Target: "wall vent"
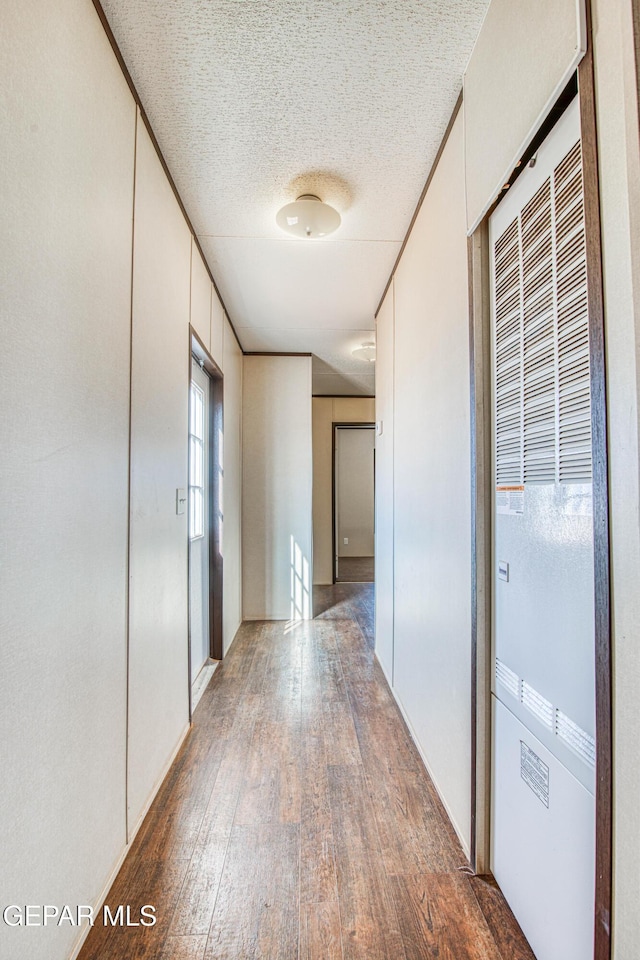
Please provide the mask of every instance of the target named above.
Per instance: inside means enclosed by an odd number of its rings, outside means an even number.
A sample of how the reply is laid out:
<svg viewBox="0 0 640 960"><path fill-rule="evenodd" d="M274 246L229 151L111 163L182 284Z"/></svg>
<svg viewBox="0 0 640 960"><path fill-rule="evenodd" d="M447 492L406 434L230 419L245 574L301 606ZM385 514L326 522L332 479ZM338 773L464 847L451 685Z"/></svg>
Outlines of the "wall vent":
<svg viewBox="0 0 640 960"><path fill-rule="evenodd" d="M561 711L556 708L556 733L560 739L584 760L591 768L595 767L595 740L585 731Z"/></svg>
<svg viewBox="0 0 640 960"><path fill-rule="evenodd" d="M540 694L523 679L522 684L521 701L538 719L542 723L551 730L553 729L554 712L553 705Z"/></svg>
<svg viewBox="0 0 640 960"><path fill-rule="evenodd" d="M495 318L496 484L589 482L591 473L590 372L581 147L577 142L494 244Z"/></svg>
<svg viewBox="0 0 640 960"><path fill-rule="evenodd" d="M496 658L496 680L504 686L507 691L518 700L520 700L520 680L516 673L508 667L498 658Z"/></svg>
<svg viewBox="0 0 640 960"><path fill-rule="evenodd" d="M496 681L535 716L547 729L555 733L560 740L584 761L591 769L595 767L595 739L539 693L501 660L495 657L495 671Z"/></svg>

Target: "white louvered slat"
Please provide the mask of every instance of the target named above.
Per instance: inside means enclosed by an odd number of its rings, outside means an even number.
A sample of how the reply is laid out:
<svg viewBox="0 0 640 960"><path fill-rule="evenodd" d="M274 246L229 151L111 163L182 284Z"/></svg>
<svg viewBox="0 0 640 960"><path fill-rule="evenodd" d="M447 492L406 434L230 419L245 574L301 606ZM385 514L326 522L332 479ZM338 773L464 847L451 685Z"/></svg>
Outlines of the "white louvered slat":
<svg viewBox="0 0 640 960"><path fill-rule="evenodd" d="M556 469L555 408L555 324L553 308L553 249L551 195L551 186L549 178L524 208L521 215L523 238L524 314L524 483L543 483L554 482Z"/></svg>
<svg viewBox="0 0 640 960"><path fill-rule="evenodd" d="M521 695L520 688L520 679L516 673L512 670L497 657L495 661L496 675L496 680L504 686L512 696L519 700Z"/></svg>
<svg viewBox="0 0 640 960"><path fill-rule="evenodd" d="M496 466L498 483L522 483L522 361L521 258L519 224L515 219L498 240L495 246L496 263L495 272L496 340L496 415L497 419Z"/></svg>
<svg viewBox="0 0 640 960"><path fill-rule="evenodd" d="M591 767L595 767L595 739L560 710L556 708L555 715L556 721L555 725L557 736L586 763Z"/></svg>
<svg viewBox="0 0 640 960"><path fill-rule="evenodd" d="M590 376L588 314L586 283L586 266L581 151L578 142L554 172L558 247L558 337L559 351L558 374L559 432L559 479L561 483L586 482L591 479L592 452L591 447Z"/></svg>
<svg viewBox="0 0 640 960"><path fill-rule="evenodd" d="M552 730L553 726L554 711L552 703L545 698L527 682L523 680L521 684L521 701L538 719L545 726Z"/></svg>
<svg viewBox="0 0 640 960"><path fill-rule="evenodd" d="M578 141L494 243L496 434L496 483L501 484L587 482L591 477L590 380L581 148Z"/></svg>

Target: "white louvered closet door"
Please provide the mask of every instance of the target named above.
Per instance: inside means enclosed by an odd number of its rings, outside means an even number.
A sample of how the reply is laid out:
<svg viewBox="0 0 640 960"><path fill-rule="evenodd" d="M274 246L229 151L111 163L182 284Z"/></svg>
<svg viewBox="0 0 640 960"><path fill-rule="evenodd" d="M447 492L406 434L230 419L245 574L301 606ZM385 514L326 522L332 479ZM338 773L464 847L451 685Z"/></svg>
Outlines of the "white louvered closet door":
<svg viewBox="0 0 640 960"><path fill-rule="evenodd" d="M594 878L595 780L595 676L589 348L582 169L578 104L575 100L490 218L492 305L493 425L495 495L493 525L493 685L492 868L539 960L585 960L592 954Z"/></svg>

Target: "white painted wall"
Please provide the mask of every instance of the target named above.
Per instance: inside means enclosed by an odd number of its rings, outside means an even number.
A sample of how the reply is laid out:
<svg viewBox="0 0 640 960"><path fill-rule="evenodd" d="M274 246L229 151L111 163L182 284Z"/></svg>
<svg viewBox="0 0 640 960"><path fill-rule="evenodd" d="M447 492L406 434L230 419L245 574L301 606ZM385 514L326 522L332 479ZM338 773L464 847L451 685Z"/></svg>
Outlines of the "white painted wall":
<svg viewBox="0 0 640 960"><path fill-rule="evenodd" d="M195 240L191 237L191 278L190 301L190 323L207 350L211 353L211 325L213 288L207 271L196 245ZM220 365L220 359L216 360Z"/></svg>
<svg viewBox="0 0 640 960"><path fill-rule="evenodd" d="M388 544L390 537L389 511L393 509L394 567L393 618L393 688L465 849L470 845L470 684L471 672L469 378L467 259L462 122L460 114L455 122L395 276L393 297L395 302L394 373L387 367L378 383L378 410L393 411L393 444L378 446L379 467L389 485L393 474L393 508L388 497L378 499L378 520ZM390 630L390 577L389 572L378 588L378 603L383 605L384 615L379 655L389 676ZM392 307L389 299L379 320L389 350Z"/></svg>
<svg viewBox="0 0 640 960"><path fill-rule="evenodd" d="M640 887L640 818L637 811L640 792L640 756L637 745L640 732L640 702L637 695L640 676L640 592L640 484L639 479L640 441L639 402L640 380L640 152L638 124L638 104L633 45L632 8L630 0L595 0L593 7L604 276L609 425L614 651L614 898L613 939L615 960L624 960L636 956L640 939L640 914L637 907L637 892Z"/></svg>
<svg viewBox="0 0 640 960"><path fill-rule="evenodd" d="M210 333L210 353L217 364L222 370L224 359L224 351L225 347L224 342L226 325L228 322L225 316L223 307L214 288L212 289L211 302Z"/></svg>
<svg viewBox="0 0 640 960"><path fill-rule="evenodd" d="M312 401L313 431L313 567L315 584L329 584L333 583L332 494L332 423L337 422L373 422L375 415L375 402L372 398L350 397L314 397Z"/></svg>
<svg viewBox="0 0 640 960"><path fill-rule="evenodd" d="M491 205L578 65L586 48L585 0L491 0L464 76L467 223L469 230L474 230Z"/></svg>
<svg viewBox="0 0 640 960"><path fill-rule="evenodd" d="M230 330L223 349L224 315L187 227L144 128L136 118L136 107L93 6L83 0L34 1L29 7L7 0L1 11L0 48L5 80L0 105L1 218L0 303L3 347L0 357L0 397L2 404L0 615L0 711L3 775L0 796L1 891L3 903L100 904L127 849L127 788L129 795L129 839L154 793L188 723L186 516L175 516L175 488L186 487L189 319L225 369L226 495L224 649L228 648L240 621L241 354ZM67 925L13 929L1 924L0 954L16 960L68 960L87 931ZM130 344L132 356L131 513L129 499ZM127 584L128 518L131 522L131 565ZM131 600L127 676L127 589ZM135 212L134 275L132 279L132 231Z"/></svg>
<svg viewBox="0 0 640 960"><path fill-rule="evenodd" d="M99 898L125 844L126 658L126 591L130 309L135 107L92 5L80 0L24 3L4 0L0 17L0 57L3 77L0 104L0 324L1 481L0 514L0 753L2 768L0 799L1 898L3 904L90 904ZM0 955L15 960L65 960L79 932L71 926L10 928L0 923Z"/></svg>
<svg viewBox="0 0 640 960"><path fill-rule="evenodd" d="M176 488L187 488L189 355L190 234L145 127L139 121L137 131L134 244L132 369L129 678L128 800L130 831L136 826L188 724L188 668L187 513L176 515Z"/></svg>
<svg viewBox="0 0 640 960"><path fill-rule="evenodd" d="M375 621L376 654L391 686L393 679L393 620L394 598L394 390L394 279L391 285L376 319L376 384L375 417L377 432L375 441L376 457L375 512L375 572L376 588Z"/></svg>
<svg viewBox="0 0 640 960"><path fill-rule="evenodd" d="M224 385L223 503L223 647L225 655L234 639L242 618L242 506L241 497L242 475L242 385L243 357L229 322L225 318L223 359ZM218 301L214 290L213 299Z"/></svg>
<svg viewBox="0 0 640 960"><path fill-rule="evenodd" d="M305 619L311 616L312 518L312 469L311 358L295 356L245 356L243 374L243 606L245 619Z"/></svg>
<svg viewBox="0 0 640 960"><path fill-rule="evenodd" d="M348 428L336 430L336 505L337 551L339 557L371 557L374 553L374 432L372 428Z"/></svg>

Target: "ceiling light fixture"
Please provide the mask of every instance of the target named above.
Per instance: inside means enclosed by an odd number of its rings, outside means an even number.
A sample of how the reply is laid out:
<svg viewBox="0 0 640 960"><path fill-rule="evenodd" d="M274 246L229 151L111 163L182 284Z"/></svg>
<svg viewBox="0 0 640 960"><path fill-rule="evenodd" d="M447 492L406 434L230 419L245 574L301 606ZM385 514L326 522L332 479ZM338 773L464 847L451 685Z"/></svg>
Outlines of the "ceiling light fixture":
<svg viewBox="0 0 640 960"><path fill-rule="evenodd" d="M352 351L352 356L357 359L362 361L371 363L375 362L376 356L376 350L375 343L371 341L364 343L358 348Z"/></svg>
<svg viewBox="0 0 640 960"><path fill-rule="evenodd" d="M286 205L277 213L276 222L282 229L296 237L306 239L320 238L333 232L340 226L341 218L338 212L328 204L321 201L316 195L305 194L298 197L296 201Z"/></svg>

